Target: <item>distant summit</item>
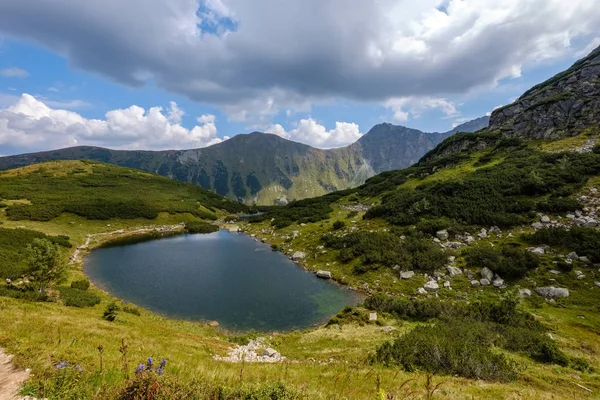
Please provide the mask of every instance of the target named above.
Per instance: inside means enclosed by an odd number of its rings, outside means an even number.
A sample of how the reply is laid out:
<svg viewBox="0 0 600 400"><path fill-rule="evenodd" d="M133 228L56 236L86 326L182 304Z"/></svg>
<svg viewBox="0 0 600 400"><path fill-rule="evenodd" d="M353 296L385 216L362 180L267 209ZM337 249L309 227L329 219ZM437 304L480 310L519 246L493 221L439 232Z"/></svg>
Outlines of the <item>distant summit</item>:
<svg viewBox="0 0 600 400"><path fill-rule="evenodd" d="M377 125L355 143L342 148L323 150L289 140L273 134L257 132L237 135L226 141L202 149L154 151L124 151L85 146L5 157L0 158L0 170L8 169L51 160L94 160L155 173L174 179L195 184L229 198L249 204L271 205L325 194L329 192L359 185L377 173L409 166L447 137L457 131L476 131L487 121L485 117L462 125L447 133L425 133L418 130L386 123Z"/></svg>

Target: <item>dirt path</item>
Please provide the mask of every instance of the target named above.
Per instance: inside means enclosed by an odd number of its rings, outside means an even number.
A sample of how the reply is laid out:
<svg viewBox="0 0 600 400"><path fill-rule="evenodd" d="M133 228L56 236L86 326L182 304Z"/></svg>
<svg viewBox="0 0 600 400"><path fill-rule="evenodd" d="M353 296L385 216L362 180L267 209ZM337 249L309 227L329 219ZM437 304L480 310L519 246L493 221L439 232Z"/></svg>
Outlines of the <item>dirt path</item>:
<svg viewBox="0 0 600 400"><path fill-rule="evenodd" d="M3 349L0 349L0 400L14 400L19 398L17 395L20 388L24 381L29 378L29 370L17 370L11 362L13 356L4 353Z"/></svg>

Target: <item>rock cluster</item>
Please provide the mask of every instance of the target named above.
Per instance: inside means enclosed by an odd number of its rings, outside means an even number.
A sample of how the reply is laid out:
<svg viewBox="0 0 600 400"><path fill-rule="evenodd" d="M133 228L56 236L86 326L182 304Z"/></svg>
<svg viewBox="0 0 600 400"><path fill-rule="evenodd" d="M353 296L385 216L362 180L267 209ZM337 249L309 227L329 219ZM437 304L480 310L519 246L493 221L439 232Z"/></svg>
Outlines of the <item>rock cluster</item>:
<svg viewBox="0 0 600 400"><path fill-rule="evenodd" d="M246 362L251 363L276 363L284 361L286 358L284 357L278 352L267 345L265 338L258 338L254 340L250 340L248 344L244 346L240 345L230 349L227 356L221 356L215 355L214 360L236 363Z"/></svg>

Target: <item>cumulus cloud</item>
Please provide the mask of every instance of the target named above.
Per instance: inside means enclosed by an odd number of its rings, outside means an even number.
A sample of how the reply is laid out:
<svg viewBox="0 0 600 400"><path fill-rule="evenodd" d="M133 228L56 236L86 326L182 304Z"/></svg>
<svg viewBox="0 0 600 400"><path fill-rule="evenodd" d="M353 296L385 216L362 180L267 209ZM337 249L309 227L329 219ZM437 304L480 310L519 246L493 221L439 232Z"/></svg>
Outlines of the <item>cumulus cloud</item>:
<svg viewBox="0 0 600 400"><path fill-rule="evenodd" d="M87 119L75 112L62 109L53 109L42 101L28 94L24 94L8 108L0 109L0 146L5 146L26 151L81 145L94 145L120 149L175 149L203 147L218 143L222 141L217 135L214 115L204 115L197 119L200 124L190 130L180 125L183 112L173 101L165 114L161 107L153 107L148 110L135 105L128 108L108 111L105 115L105 119Z"/></svg>
<svg viewBox="0 0 600 400"><path fill-rule="evenodd" d="M392 98L383 103L385 107L393 111L393 120L397 122L404 122L408 120L411 115L414 118L418 118L425 112L431 110L438 110L445 114L446 117L456 117L459 113L454 103L444 98L418 97L405 97L401 98Z"/></svg>
<svg viewBox="0 0 600 400"><path fill-rule="evenodd" d="M144 86L149 78L161 88L221 107L235 120L252 120L255 114L264 119L282 110L298 108L332 99L383 102L390 98L423 97L441 98L494 84L501 78L518 76L523 66L544 58L572 54L571 43L574 38L590 37L600 24L600 8L595 0L419 0L161 0L2 0L0 4L0 34L34 41L67 57L73 65L131 86ZM409 111L402 111L397 113L400 120Z"/></svg>
<svg viewBox="0 0 600 400"><path fill-rule="evenodd" d="M7 68L5 69L0 69L0 75L1 77L14 78L24 78L28 76L29 76L29 74L26 70L18 68Z"/></svg>
<svg viewBox="0 0 600 400"><path fill-rule="evenodd" d="M334 129L328 130L312 118L300 120L293 129L286 131L281 124L275 124L267 129L267 133L272 133L287 139L304 143L320 148L332 148L345 146L354 142L359 139L362 135L357 124L344 122L336 122Z"/></svg>

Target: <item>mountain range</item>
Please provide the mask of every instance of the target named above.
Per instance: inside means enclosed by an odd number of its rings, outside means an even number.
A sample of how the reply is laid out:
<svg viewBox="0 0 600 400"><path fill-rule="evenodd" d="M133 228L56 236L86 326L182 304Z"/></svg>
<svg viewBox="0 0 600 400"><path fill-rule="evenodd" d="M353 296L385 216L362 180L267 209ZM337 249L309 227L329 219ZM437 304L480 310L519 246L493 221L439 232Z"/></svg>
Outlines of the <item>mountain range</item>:
<svg viewBox="0 0 600 400"><path fill-rule="evenodd" d="M113 150L97 147L81 146L49 151L10 156L0 158L0 171L50 160L94 160L155 173L178 180L195 184L229 198L249 204L272 205L321 195L337 190L358 186L370 177L381 172L403 168L413 164L442 141L457 132L473 132L488 126L489 117L481 117L443 133L428 133L418 130L386 123L376 125L356 142L346 147L323 150L282 138L276 135L257 132L237 135L226 141L205 148L184 150L144 151Z"/></svg>

